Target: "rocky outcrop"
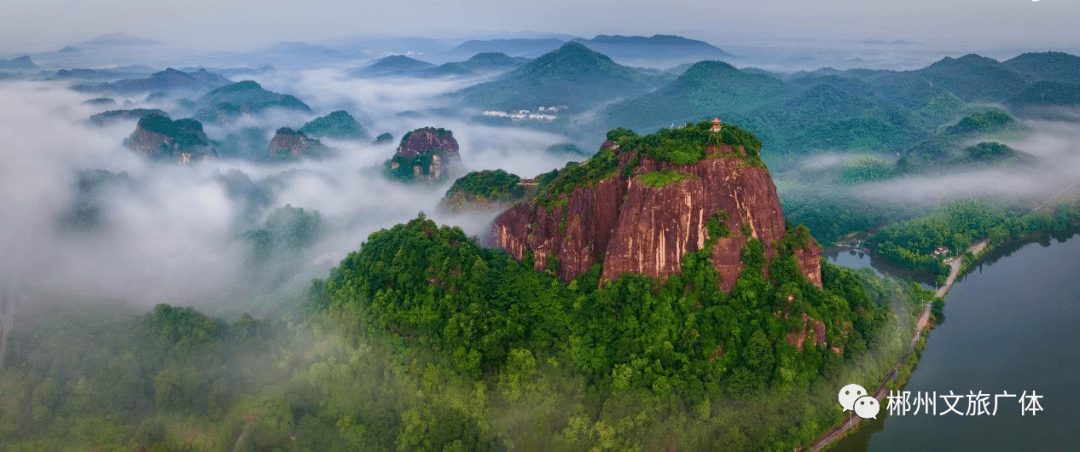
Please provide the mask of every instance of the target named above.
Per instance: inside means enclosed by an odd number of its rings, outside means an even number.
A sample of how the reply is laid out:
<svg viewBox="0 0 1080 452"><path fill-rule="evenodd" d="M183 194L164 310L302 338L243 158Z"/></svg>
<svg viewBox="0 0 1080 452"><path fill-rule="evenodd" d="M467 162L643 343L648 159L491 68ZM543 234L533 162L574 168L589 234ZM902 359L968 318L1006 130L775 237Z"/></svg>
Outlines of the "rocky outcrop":
<svg viewBox="0 0 1080 452"><path fill-rule="evenodd" d="M442 180L453 175L456 171L460 161L458 144L451 131L439 128L427 127L408 132L402 139L393 157L385 163L387 172L392 176L403 180L418 181L433 181Z"/></svg>
<svg viewBox="0 0 1080 452"><path fill-rule="evenodd" d="M287 127L277 129L275 136L271 139L268 150L270 158L275 158L287 156L293 157L306 156L312 156L322 149L322 145L318 140L307 137L304 133L296 131Z"/></svg>
<svg viewBox="0 0 1080 452"><path fill-rule="evenodd" d="M140 119L134 132L125 140L125 144L137 153L152 159L189 163L196 160L206 160L214 156L215 152L211 146L211 142L203 131L201 122L193 119L182 119L173 121L166 117L154 114L150 114Z"/></svg>
<svg viewBox="0 0 1080 452"><path fill-rule="evenodd" d="M720 287L730 292L743 266L741 252L749 239L758 239L765 245L767 261L776 256L775 245L785 237L786 225L774 185L765 166L748 163L743 149L724 145L706 147L703 159L691 164L676 164L653 159L635 149L620 149L616 143L607 141L601 151L610 150L618 160L616 171L592 184L581 184L553 199L520 204L499 216L495 221L492 232L494 243L519 260L531 251L537 269L551 268L548 260L557 259L557 275L565 280L573 279L597 263L603 264L602 279L612 280L627 272L663 278L680 271L680 260L686 253L703 249L710 243L712 262L720 276ZM801 271L815 285L821 286L820 265L821 248L808 238L808 243L796 251ZM710 237L710 218L714 220L714 237Z"/></svg>

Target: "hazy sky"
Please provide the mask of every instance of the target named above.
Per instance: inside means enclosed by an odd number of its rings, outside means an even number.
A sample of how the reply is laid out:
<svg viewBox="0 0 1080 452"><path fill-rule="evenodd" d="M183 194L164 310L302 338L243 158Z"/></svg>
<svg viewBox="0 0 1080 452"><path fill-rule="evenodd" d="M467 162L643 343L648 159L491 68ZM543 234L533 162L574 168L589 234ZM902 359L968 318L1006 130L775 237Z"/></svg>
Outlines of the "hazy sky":
<svg viewBox="0 0 1080 452"><path fill-rule="evenodd" d="M747 0L741 1L683 0L679 1L609 0L585 2L578 0L406 0L367 2L350 0L198 0L180 1L158 0L6 0L0 11L0 52L44 52L107 33L119 32L202 48L244 49L272 42L296 40L313 41L359 35L382 34L437 37L524 32L558 32L590 37L596 34L681 34L711 42L723 48L724 44L752 44L773 39L894 39L970 47L1015 46L1075 47L1080 44L1080 2L1073 0Z"/></svg>

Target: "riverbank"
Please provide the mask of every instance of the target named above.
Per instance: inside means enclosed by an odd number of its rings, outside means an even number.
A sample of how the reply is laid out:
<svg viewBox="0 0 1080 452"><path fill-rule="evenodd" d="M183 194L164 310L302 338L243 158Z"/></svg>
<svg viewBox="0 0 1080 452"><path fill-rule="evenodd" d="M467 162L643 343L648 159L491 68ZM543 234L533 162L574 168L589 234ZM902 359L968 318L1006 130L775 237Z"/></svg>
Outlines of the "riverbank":
<svg viewBox="0 0 1080 452"><path fill-rule="evenodd" d="M960 275L964 260L964 256L969 255L978 257L986 248L989 240L984 239L969 247L964 255L958 257L949 262L950 273L943 285L938 288L933 299L924 304L922 312L916 325L916 329L906 352L876 388L873 396L880 402L886 398L889 384L895 381L903 368L914 363L910 362L915 355L915 349L927 328L932 310L934 299L943 298ZM829 446L855 428L863 419L856 416L852 411L841 425L824 434L808 446L799 450L819 451Z"/></svg>

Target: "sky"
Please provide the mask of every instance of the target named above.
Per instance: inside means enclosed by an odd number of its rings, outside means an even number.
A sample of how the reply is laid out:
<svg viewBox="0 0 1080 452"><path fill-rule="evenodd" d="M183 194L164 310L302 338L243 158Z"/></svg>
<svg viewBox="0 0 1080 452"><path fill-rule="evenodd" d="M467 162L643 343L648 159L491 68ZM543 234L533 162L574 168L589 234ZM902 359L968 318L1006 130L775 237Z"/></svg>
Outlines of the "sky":
<svg viewBox="0 0 1080 452"><path fill-rule="evenodd" d="M649 35L673 33L704 40L721 47L725 44L754 44L786 40L794 42L864 39L904 40L954 47L1080 47L1080 28L1074 25L1080 14L1080 2L1069 0L745 0L740 2L705 0L607 0L584 2L576 0L513 1L497 0L401 0L390 2L359 2L347 0L315 0L303 2L275 0L200 0L178 1L156 0L5 0L0 17L0 53L51 51L107 33L119 32L199 49L243 50L281 41L315 42L351 36L378 35L449 37L548 32L590 37L597 34Z"/></svg>

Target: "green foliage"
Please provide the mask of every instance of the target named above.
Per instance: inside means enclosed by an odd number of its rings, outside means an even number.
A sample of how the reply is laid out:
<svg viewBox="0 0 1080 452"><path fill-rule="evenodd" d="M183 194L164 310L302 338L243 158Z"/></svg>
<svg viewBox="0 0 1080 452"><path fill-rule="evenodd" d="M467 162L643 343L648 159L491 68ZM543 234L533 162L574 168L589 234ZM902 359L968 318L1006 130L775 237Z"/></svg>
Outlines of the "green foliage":
<svg viewBox="0 0 1080 452"><path fill-rule="evenodd" d="M576 188L584 186L594 186L601 181L618 173L618 158L614 152L609 149L603 149L584 163L570 162L563 168L556 172L543 174L539 178L539 184L537 198L537 204L546 207L551 205L562 196L571 194Z"/></svg>
<svg viewBox="0 0 1080 452"><path fill-rule="evenodd" d="M725 221L727 216L725 211L720 210L714 215L710 216L707 222L707 229L710 242L718 238L730 236L730 230Z"/></svg>
<svg viewBox="0 0 1080 452"><path fill-rule="evenodd" d="M1019 160L1024 160L1025 155L1006 145L995 142L984 142L967 148L968 160L981 163L1012 162Z"/></svg>
<svg viewBox="0 0 1080 452"><path fill-rule="evenodd" d="M141 118L138 123L138 126L150 132L161 134L171 138L176 146L180 149L184 149L196 146L205 146L209 144L201 135L203 131L202 125L199 121L190 118L173 121L167 117L155 114L151 114Z"/></svg>
<svg viewBox="0 0 1080 452"><path fill-rule="evenodd" d="M948 275L949 268L941 259L930 255L939 247L946 247L953 256L971 246L974 242L986 237L990 230L1006 225L1012 214L999 205L975 199L964 199L952 203L927 216L902 222L895 222L883 228L866 240L866 245L879 255L905 267L929 272L942 280Z"/></svg>
<svg viewBox="0 0 1080 452"><path fill-rule="evenodd" d="M384 163L384 167L385 173L396 179L403 181L411 181L415 180L415 172L414 168L419 168L421 174L427 176L430 172L430 168L433 160L431 153L417 153L411 157L405 157L404 155L395 153L393 157Z"/></svg>
<svg viewBox="0 0 1080 452"><path fill-rule="evenodd" d="M941 133L953 137L966 137L978 134L986 134L998 132L1003 130L1015 121L1011 116L1004 112L996 110L989 110L973 114L962 119L956 124L948 127Z"/></svg>
<svg viewBox="0 0 1080 452"><path fill-rule="evenodd" d="M674 171L662 170L647 173L640 175L639 179L641 183L647 186L655 188L662 188L668 185L681 183L683 180L692 179L697 179L695 175Z"/></svg>
<svg viewBox="0 0 1080 452"><path fill-rule="evenodd" d="M568 284L497 251L480 247L455 228L439 227L423 217L375 234L331 272L330 279L312 284L310 317L285 327L245 316L231 323L188 308L160 305L149 313L101 311L99 305L22 317L12 337L8 366L0 375L0 389L13 396L0 399L0 447L9 450L653 450L661 448L700 450L758 447L763 450L788 449L810 441L835 420L835 388L848 382L840 373L875 342L889 316L884 297L899 291L864 275L828 265L823 266L824 291L808 283L789 254L773 257L769 280L761 276L765 250L758 241L747 255L748 267L730 295L717 288L718 277L706 250L686 254L679 274L662 281L632 275L600 284L600 265ZM829 344L843 348L846 358L821 345L797 351L784 339L804 313L829 325Z"/></svg>
<svg viewBox="0 0 1080 452"><path fill-rule="evenodd" d="M262 226L246 231L242 235L249 248L248 260L246 270L249 274L248 280L253 283L257 291L271 291L292 276L306 263L304 252L320 238L324 232L325 225L318 211L308 211L287 205L272 211Z"/></svg>
<svg viewBox="0 0 1080 452"><path fill-rule="evenodd" d="M484 201L503 202L510 202L524 196L524 188L518 185L521 178L500 169L471 172L456 180L447 192L445 196L449 198L456 195L468 195Z"/></svg>
<svg viewBox="0 0 1080 452"><path fill-rule="evenodd" d="M1018 108L1030 106L1036 107L1047 106L1074 106L1080 104L1080 83L1074 82L1055 82L1041 81L1032 84L1009 99L1009 105Z"/></svg>
<svg viewBox="0 0 1080 452"><path fill-rule="evenodd" d="M679 164L693 164L705 157L706 148L711 146L732 145L737 151L741 147L748 161L758 166L764 166L758 155L763 144L752 133L730 124L724 125L720 132L711 131L712 123L707 120L695 124L690 124L680 128L662 129L653 134L642 137L617 129L608 135L608 140L615 136L620 149L636 151L654 160Z"/></svg>
<svg viewBox="0 0 1080 452"><path fill-rule="evenodd" d="M832 244L842 237L851 233L867 231L887 213L885 208L879 204L872 203L847 191L831 190L823 189L817 186L789 185L778 187L782 208L788 223L795 224L805 224L820 243L827 245Z"/></svg>
<svg viewBox="0 0 1080 452"><path fill-rule="evenodd" d="M770 357L787 331L771 326L775 300L797 287L797 292L808 298L801 309L836 326L856 319L847 317L850 308L870 316L866 336L883 320L886 312L858 287L841 286L850 293L847 306L829 305L824 301L833 295L810 284L796 267L791 252L810 241L806 228L795 229L774 261L771 280L764 280L765 248L759 240L751 239L743 251L744 270L730 297L716 286L718 278L705 250L688 254L683 260L683 272L663 282L628 274L595 290L579 292L581 287L596 287L582 279L569 286L510 259L503 253L479 248L457 228L438 227L422 218L373 234L365 244L333 270L326 286L329 312L365 320L361 329L369 336L389 333L434 347L452 357L457 369L477 375L494 371L506 364L510 350L521 347L566 356L605 389L647 388L658 394L680 394L693 400L727 387L735 394L755 393L769 387L776 363ZM862 339L835 336L836 345ZM820 365L808 362L806 370L818 375ZM558 261L548 257L548 270L555 271ZM716 349L723 348L725 359L715 360Z"/></svg>
<svg viewBox="0 0 1080 452"><path fill-rule="evenodd" d="M944 301L941 297L936 297L932 302L931 312L934 324L941 324L945 319L944 312L943 314L944 306Z"/></svg>
<svg viewBox="0 0 1080 452"><path fill-rule="evenodd" d="M661 82L666 78L617 64L606 56L591 50L579 43L569 42L561 47L501 76L497 80L472 86L459 92L468 104L500 110L532 109L539 106L554 105L564 105L576 111L583 111L605 100L644 92L649 88Z"/></svg>
<svg viewBox="0 0 1080 452"><path fill-rule="evenodd" d="M363 139L367 137L367 132L350 114L342 110L338 110L304 124L298 131L314 137L326 137L336 139Z"/></svg>
<svg viewBox="0 0 1080 452"><path fill-rule="evenodd" d="M581 149L573 143L557 143L548 147L545 151L549 153L561 156L567 156L588 157L589 153Z"/></svg>
<svg viewBox="0 0 1080 452"><path fill-rule="evenodd" d="M854 159L846 163L839 177L839 183L845 185L850 185L873 181L892 177L895 173L894 169L879 158L872 156L862 156Z"/></svg>
<svg viewBox="0 0 1080 452"><path fill-rule="evenodd" d="M208 317L192 309L161 304L145 315L131 308L112 305L81 305L75 303L20 312L19 326L11 332L7 366L0 374L0 389L12 397L0 398L0 449L9 450L231 450L232 442L220 443L216 424L228 418L231 408L245 396L265 390L267 379L275 373L269 363L282 326L245 316L234 322Z"/></svg>
<svg viewBox="0 0 1080 452"><path fill-rule="evenodd" d="M640 97L608 106L603 112L610 124L626 125L641 130L653 130L662 127L696 121L719 114L725 119L731 118L735 113L744 113L790 94L791 88L775 76L740 70L726 63L715 61L703 61L693 65L674 81Z"/></svg>
<svg viewBox="0 0 1080 452"><path fill-rule="evenodd" d="M940 259L929 256L937 247L946 247L952 257L962 253L977 241L987 239L992 246L1039 231L1064 231L1080 217L1080 211L1062 206L1052 212L1047 210L1022 214L1017 210L996 201L972 198L954 201L925 216L905 221L891 223L867 239L866 244L876 253L904 267L930 272L943 280L948 273L948 268Z"/></svg>
<svg viewBox="0 0 1080 452"><path fill-rule="evenodd" d="M930 138L912 147L897 165L900 171L914 171L927 170L947 166L976 163L1027 161L1032 159L1021 153L1001 148L987 143L961 150L962 144L977 138L986 138L990 137L1000 139L1016 138L1023 135L1029 129L1016 122L1009 114L996 110L986 110L971 114L955 124L945 127L931 135Z"/></svg>
<svg viewBox="0 0 1080 452"><path fill-rule="evenodd" d="M374 144L380 144L389 143L393 141L393 135L387 132L385 132L376 137Z"/></svg>
<svg viewBox="0 0 1080 452"><path fill-rule="evenodd" d="M235 118L243 114L257 114L269 108L280 108L311 113L311 108L295 97L290 95L283 95L266 90L254 81L242 81L215 89L202 96L197 102L197 111L194 117L202 121L214 123L229 119Z"/></svg>

